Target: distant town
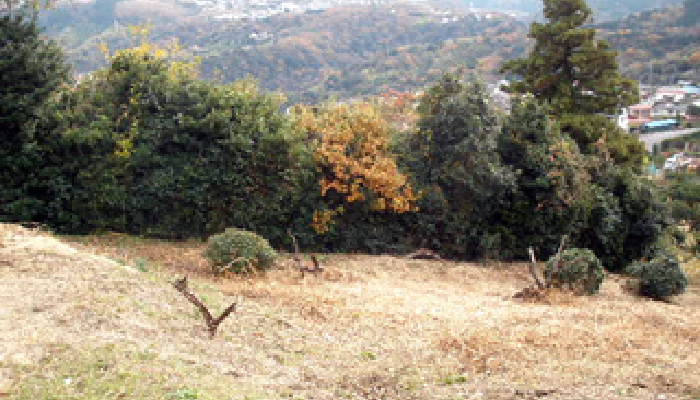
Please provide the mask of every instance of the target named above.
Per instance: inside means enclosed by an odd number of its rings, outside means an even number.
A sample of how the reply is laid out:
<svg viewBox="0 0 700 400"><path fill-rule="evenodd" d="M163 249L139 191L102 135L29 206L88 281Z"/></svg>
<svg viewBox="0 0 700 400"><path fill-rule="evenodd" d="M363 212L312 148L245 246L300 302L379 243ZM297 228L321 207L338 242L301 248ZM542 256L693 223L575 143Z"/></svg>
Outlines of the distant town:
<svg viewBox="0 0 700 400"><path fill-rule="evenodd" d="M674 129L695 127L700 124L700 88L689 81L680 81L676 84L663 86L639 84L641 101L637 104L621 109L616 117L618 125L626 131L631 132L648 133ZM490 85L492 97L496 104L501 108L507 110L510 102L510 95L502 90L502 86L507 84L507 81L500 81L499 83Z"/></svg>
<svg viewBox="0 0 700 400"><path fill-rule="evenodd" d="M638 129L643 132L650 132L667 128L680 128L693 126L700 120L700 116L694 111L700 107L700 87L695 86L688 81L680 81L677 85L667 86L660 86L640 85L640 93L642 100L639 104L631 106L627 111L630 129Z"/></svg>
<svg viewBox="0 0 700 400"><path fill-rule="evenodd" d="M286 13L311 13L320 12L334 7L352 5L362 5L366 6L383 5L399 2L395 0L320 0L305 1L283 0L178 0L179 3L197 9L200 16L205 16L214 20L260 20ZM436 15L440 15L444 18L444 22L455 22L454 18L459 18L452 11L438 9L435 4L429 4L427 0L402 0L401 3L423 3L428 10ZM480 18L491 18L495 12L476 8L471 2L468 11ZM514 17L521 17L522 12L499 12Z"/></svg>

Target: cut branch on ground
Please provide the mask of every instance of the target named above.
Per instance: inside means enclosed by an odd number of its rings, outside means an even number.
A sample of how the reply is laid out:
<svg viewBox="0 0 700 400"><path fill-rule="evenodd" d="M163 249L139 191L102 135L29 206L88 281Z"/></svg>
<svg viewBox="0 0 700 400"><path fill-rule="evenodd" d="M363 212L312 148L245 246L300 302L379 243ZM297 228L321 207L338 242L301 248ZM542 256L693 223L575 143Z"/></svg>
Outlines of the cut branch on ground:
<svg viewBox="0 0 700 400"><path fill-rule="evenodd" d="M538 272L537 261L533 247L528 247L528 251L530 258L529 270L536 284L538 289L542 289L551 288L553 283L552 279L559 274L561 255L568 238L565 234L561 239L559 247L555 257L554 267L551 271L543 273L543 279L540 278Z"/></svg>
<svg viewBox="0 0 700 400"><path fill-rule="evenodd" d="M207 307L189 290L188 286L187 277L178 280L173 283L173 286L179 291L192 303L199 309L205 320L208 330L210 334L210 338L214 338L217 330L219 326L223 321L226 318L235 310L237 303L233 303L226 308L219 317L214 318Z"/></svg>
<svg viewBox="0 0 700 400"><path fill-rule="evenodd" d="M543 289L546 287L545 285L538 275L537 261L535 255L534 249L532 247L528 247L528 252L530 256L530 261L529 270L536 284L539 289Z"/></svg>
<svg viewBox="0 0 700 400"><path fill-rule="evenodd" d="M289 229L287 232L290 237L291 237L294 250L294 254L293 259L296 263L296 267L302 274L302 278L306 276L307 273L313 274L314 276L318 276L318 274L323 273L324 269L320 266L317 258L314 254L310 255L310 258L313 264L313 267L304 266L298 243L295 237Z"/></svg>
<svg viewBox="0 0 700 400"><path fill-rule="evenodd" d="M410 259L434 260L442 260L442 257L434 251L425 248L421 248L414 252L407 255L406 257Z"/></svg>

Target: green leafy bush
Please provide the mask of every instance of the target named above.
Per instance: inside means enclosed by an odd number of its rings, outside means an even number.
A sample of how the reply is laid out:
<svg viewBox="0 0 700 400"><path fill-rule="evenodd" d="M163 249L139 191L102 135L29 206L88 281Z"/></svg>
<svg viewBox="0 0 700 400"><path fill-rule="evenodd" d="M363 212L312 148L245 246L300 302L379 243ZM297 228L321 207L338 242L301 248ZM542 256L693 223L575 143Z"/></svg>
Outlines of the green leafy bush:
<svg viewBox="0 0 700 400"><path fill-rule="evenodd" d="M526 256L528 246L536 247L543 258L556 253L560 237L577 232L586 218L589 203L593 196L590 179L587 169L587 158L581 154L576 143L553 127L549 120L549 109L532 100L524 99L513 101L511 114L504 120L503 133L499 138L498 150L504 163L515 171L516 188L505 200L505 204L498 208L488 225L493 232L497 226L500 234L500 255L511 259Z"/></svg>
<svg viewBox="0 0 700 400"><path fill-rule="evenodd" d="M253 81L243 81L228 85L218 85L196 79L189 71L196 67L191 63L163 58L154 46L144 46L118 51L105 69L96 72L62 95L64 106L60 123L61 136L72 139L71 154L79 153L58 164L71 166L69 201L77 220L61 231L102 229L163 238L207 237L231 226L258 232L277 245L287 241L286 229L292 229L304 239L303 218L310 220L312 215L299 212L297 188L302 175L312 168L303 163L301 141L295 137L289 118L280 113L281 99L260 91ZM87 169L77 162L86 159L92 161Z"/></svg>
<svg viewBox="0 0 700 400"><path fill-rule="evenodd" d="M649 262L638 262L630 265L626 268L626 272L639 279L639 293L644 296L659 300L667 299L672 296L682 294L685 290L688 282L685 274L681 267L677 257L667 252L663 252Z"/></svg>
<svg viewBox="0 0 700 400"><path fill-rule="evenodd" d="M669 207L657 187L647 179L637 175L628 169L601 163L598 170L592 172L592 178L596 185L591 191L596 196L591 204L590 213L583 229L576 235L572 235L577 247L591 249L599 258L608 271L619 272L636 260L655 257L655 245L667 230L671 223Z"/></svg>
<svg viewBox="0 0 700 400"><path fill-rule="evenodd" d="M502 132L499 117L490 101L486 86L478 81L466 82L455 75L447 74L422 97L418 110L418 131L408 135L401 146L404 168L412 175L414 187L422 191L423 195L418 204L419 212L412 214L413 218L408 226L413 232L409 235L418 239L415 246L439 248L442 254L453 257L480 258L492 258L497 252L498 237L491 233L488 218L498 211L505 199L509 198L515 186L515 176L511 168L504 165L498 152L498 139Z"/></svg>
<svg viewBox="0 0 700 400"><path fill-rule="evenodd" d="M556 287L561 287L568 284L569 288L578 291L589 294L594 294L598 292L605 277L602 265L599 260L591 250L587 249L574 248L563 251L558 260L556 255L550 258L546 264L545 275L552 284Z"/></svg>
<svg viewBox="0 0 700 400"><path fill-rule="evenodd" d="M260 269L270 268L273 264L277 254L266 239L253 232L234 228L227 228L223 233L211 236L207 243L207 247L204 254L210 261L216 273L224 272L243 273L248 272L249 265Z"/></svg>
<svg viewBox="0 0 700 400"><path fill-rule="evenodd" d="M54 101L56 91L70 81L70 68L61 49L57 43L44 37L30 14L19 13L15 15L0 16L0 130L2 137L0 148L0 222L32 221L43 222L61 211L69 194L65 188L72 176L57 176L63 164L61 149L56 148L61 138L40 126Z"/></svg>

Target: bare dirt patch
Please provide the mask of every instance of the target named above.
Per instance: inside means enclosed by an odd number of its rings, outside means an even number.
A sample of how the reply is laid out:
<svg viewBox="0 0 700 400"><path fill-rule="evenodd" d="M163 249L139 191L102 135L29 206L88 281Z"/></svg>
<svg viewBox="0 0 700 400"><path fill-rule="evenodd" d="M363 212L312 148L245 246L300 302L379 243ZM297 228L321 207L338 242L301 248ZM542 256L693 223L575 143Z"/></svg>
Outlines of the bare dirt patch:
<svg viewBox="0 0 700 400"><path fill-rule="evenodd" d="M482 266L442 261L421 261L385 256L324 256L324 275L302 279L297 271L276 270L254 278L209 278L199 243L170 243L115 236L70 238L70 246L50 236L9 225L0 225L0 338L0 396L19 399L91 398L302 399L665 399L700 399L699 359L700 319L694 290L671 304L654 302L631 296L622 289L622 281L608 279L598 297L578 297L552 292L546 302L513 300L512 295L529 283L525 265ZM186 273L192 289L217 313L236 299L240 308L221 325L218 337L211 341L196 310L169 283Z"/></svg>

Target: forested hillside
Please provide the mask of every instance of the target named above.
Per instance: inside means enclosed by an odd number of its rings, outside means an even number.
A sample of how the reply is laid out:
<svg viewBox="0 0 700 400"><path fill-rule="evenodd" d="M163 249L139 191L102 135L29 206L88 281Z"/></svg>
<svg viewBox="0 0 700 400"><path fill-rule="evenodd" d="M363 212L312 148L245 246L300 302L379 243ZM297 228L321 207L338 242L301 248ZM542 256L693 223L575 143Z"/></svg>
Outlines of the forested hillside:
<svg viewBox="0 0 700 400"><path fill-rule="evenodd" d="M379 93L392 89L405 91L416 90L436 81L445 71L459 69L487 74L494 72L502 58L523 52L525 43L522 39L523 27L513 20L505 18L478 19L471 15L450 16L448 21L419 8L408 7L396 8L382 6L373 8L351 7L330 10L313 16L294 16L263 23L250 24L243 28L226 26L208 36L205 41L195 38L183 38L186 44L202 43L203 69L206 76L220 75L227 81L239 79L249 74L257 78L268 89L281 90L300 100L312 101L324 96L332 95L344 98ZM239 38L246 45L233 47L225 44L238 34L252 31L257 33L258 39Z"/></svg>
<svg viewBox="0 0 700 400"><path fill-rule="evenodd" d="M495 73L501 61L521 56L528 45L526 26L506 14L483 11L494 10L540 13L541 0L497 0L476 4L467 2L395 3L368 5L342 5L312 12L285 12L266 18L233 20L203 15L194 3L176 2L168 5L155 1L147 2L101 0L88 3L76 3L46 12L41 20L49 35L60 40L77 72L82 73L96 70L106 64L97 47L103 42L112 50L133 45L128 39L127 26L149 20L151 40L160 44L179 41L185 55L201 57L202 78L229 83L251 75L266 89L284 92L291 102L314 102L328 97L345 98L382 93L392 90L413 91L435 82L444 71L476 72L486 76ZM621 20L597 24L602 36L620 51L621 72L638 80L665 83L680 78L697 79L697 66L700 61L696 1L689 1L686 8L678 0L619 1L590 1L594 21L605 21L637 11L677 4L627 16Z"/></svg>
<svg viewBox="0 0 700 400"><path fill-rule="evenodd" d="M595 16L595 20L600 22L614 20L622 17L628 14L666 6L669 5L680 4L683 0L588 0L587 3L593 11ZM471 3L475 7L482 9L498 10L505 11L518 11L527 13L533 16L540 16L542 8L541 0L492 0L482 1L464 0L467 4Z"/></svg>
<svg viewBox="0 0 700 400"><path fill-rule="evenodd" d="M436 81L443 72L457 69L488 74L495 71L502 59L520 55L526 46L524 38L525 26L511 18L497 14L485 16L436 10L429 6L404 4L338 7L316 13L290 13L255 21L209 21L198 19L154 26L151 30L152 41L159 43L178 41L187 55L201 57L203 77L228 82L251 76L257 79L265 89L282 91L294 101L315 101L328 96L346 98L360 95L381 93L388 90L416 90ZM95 70L105 63L97 48L102 41L111 49L128 47L126 28L113 28L81 42L79 34L73 28L49 32L61 38L79 73Z"/></svg>
<svg viewBox="0 0 700 400"><path fill-rule="evenodd" d="M597 25L600 35L620 51L620 62L623 73L642 82L657 84L674 83L679 79L699 80L700 74L700 0L687 0L682 6L670 7L634 14L618 21Z"/></svg>

